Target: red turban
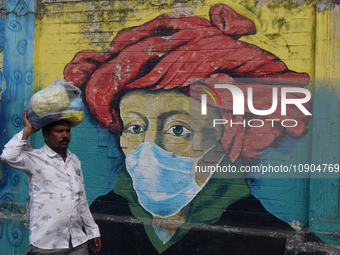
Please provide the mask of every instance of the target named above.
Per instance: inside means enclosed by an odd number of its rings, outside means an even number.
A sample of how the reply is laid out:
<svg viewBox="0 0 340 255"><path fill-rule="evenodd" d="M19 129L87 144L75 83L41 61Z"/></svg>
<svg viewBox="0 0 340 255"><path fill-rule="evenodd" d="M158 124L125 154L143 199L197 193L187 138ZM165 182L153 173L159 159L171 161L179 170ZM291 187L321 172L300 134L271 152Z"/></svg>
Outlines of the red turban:
<svg viewBox="0 0 340 255"><path fill-rule="evenodd" d="M136 89L161 90L176 89L186 94L200 98L200 94L190 84L191 78L227 78L235 85L235 78L251 78L254 92L254 108L259 109L269 109L272 101L271 89L273 85L278 88L284 86L304 87L310 82L307 73L297 73L288 69L286 65L276 56L256 46L237 40L243 36L257 33L254 23L236 12L228 6L220 3L210 8L210 21L200 17L181 15L175 18L171 14L164 14L142 25L121 30L113 40L105 53L87 50L77 53L73 60L65 67L64 74L66 81L72 81L76 87L86 86L86 100L91 112L98 120L101 125L113 132L122 132L122 122L119 116L119 102L122 96L129 91ZM287 112L286 119L295 119L299 124L294 127L284 127L276 121L273 128L270 121L260 128L238 125L226 129L221 141L231 160L235 161L240 154L247 159L260 155L263 149L271 145L275 138L285 133L295 137L300 135L307 128L309 121L309 116L305 116L297 107L287 105ZM222 118L240 122L252 119L278 119L282 122L280 98L277 109L273 114L263 117L254 115L245 106L245 115L232 115L232 106L231 93L226 91L220 94L223 104L219 106ZM236 83L245 92L249 84L245 83ZM302 94L290 93L288 98L299 98ZM305 103L305 108L310 109L310 103ZM209 85L199 83L200 87ZM208 100L208 104L214 105L212 101Z"/></svg>

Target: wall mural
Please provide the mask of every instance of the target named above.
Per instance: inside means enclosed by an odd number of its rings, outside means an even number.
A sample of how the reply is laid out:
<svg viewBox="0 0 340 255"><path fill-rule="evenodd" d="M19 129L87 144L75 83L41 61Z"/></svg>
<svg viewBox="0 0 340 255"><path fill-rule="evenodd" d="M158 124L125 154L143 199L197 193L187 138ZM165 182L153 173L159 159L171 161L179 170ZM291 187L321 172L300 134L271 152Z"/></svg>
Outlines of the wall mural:
<svg viewBox="0 0 340 255"><path fill-rule="evenodd" d="M259 47L239 40L242 36L256 34L254 21L244 17L225 4L218 4L211 7L209 13L210 20L196 16L163 14L141 25L121 30L110 44L107 51L103 53L91 50L84 50L76 54L71 62L66 65L64 72L66 81L71 81L83 90L86 103L91 114L101 127L120 137L120 146L125 156L125 169L120 172L113 190L97 198L91 205L91 212L103 215L112 215L113 219L104 218L98 220L102 234L103 245L102 254L110 254L113 250L120 254L216 254L227 250L232 254L284 254L286 242L286 236L242 235L242 227L273 231L277 230L294 231L303 228L308 223L308 217L297 208L294 215L288 211L291 207L269 201L271 195L266 192L265 186L275 186L275 182L286 182L292 186L298 186L303 190L308 190L308 182L304 179L288 180L284 179L276 180L250 178L244 175L233 178L215 178L209 174L191 174L190 165L201 162L212 154L219 164L239 167L272 159L285 158L292 159L292 148L308 144L308 127L311 116L303 115L298 107L287 108L287 119L297 119L297 126L281 125L281 103L280 99L277 108L271 115L263 117L250 112L248 107L244 116L233 115L230 93L219 93L220 105L213 101L212 97L208 97L208 116L193 120L189 117L201 115L201 96L214 87L200 79L226 79L232 84L247 87L242 78L251 79L254 90L255 108L269 109L272 102L271 84L280 89L285 85L295 88L303 88L309 84L308 73L298 73L289 69L277 56ZM228 128L217 128L212 132L207 132L209 120L218 119L240 122L267 118L278 119L275 123L267 122L261 129L240 125ZM303 200L309 194L301 192L295 195ZM311 111L311 104L307 102L302 105L307 111ZM290 94L294 98L300 98L300 94ZM301 206L308 208L308 200Z"/></svg>
<svg viewBox="0 0 340 255"><path fill-rule="evenodd" d="M309 52L314 50L314 43L304 39L314 33L313 21L314 5L302 7L290 2L265 4L251 3L235 3L236 8L253 18L246 18L225 4L189 3L190 9L152 16L176 5L162 6L162 1L152 1L151 15L143 13L139 17L149 17L142 24L135 20L135 11L143 11L144 3L138 8L129 8L131 16L110 9L120 10L116 2L102 1L69 3L41 3L49 14L35 24L35 1L13 0L6 2L7 19L1 22L0 27L6 27L5 41L17 42L4 45L4 58L2 107L0 125L2 146L22 128L20 116L29 99L34 86L44 87L57 72L59 77L65 65L64 76L82 90L86 109L86 118L72 133L73 138L70 148L82 161L89 203L101 230L103 247L100 254L226 254L284 254L289 247L292 255L297 243L307 249L307 242L325 243L339 246L339 221L338 177L326 179L290 178L283 175L278 178L260 178L261 174L193 172L210 165L219 165L238 169L249 166L325 163L339 164L339 90L331 90L330 83L311 81L308 73L295 71L308 70L311 76L315 67ZM0 163L0 254L25 254L28 243L27 181L24 174ZM287 115L282 116L282 90L287 86L292 89L310 89L314 99L300 104L300 108L290 105L286 106ZM232 95L228 90L215 88L214 84L222 82L237 86L244 95L244 115L235 115ZM277 106L269 115L263 116L249 107L248 96L252 99L253 109L264 110ZM105 52L98 51L118 26L120 31L106 48ZM100 8L115 16L111 24L106 24ZM76 44L85 40L96 43L95 51ZM44 142L38 133L31 141L33 146L39 148ZM274 44L285 44L274 55L268 42L272 38ZM281 32L287 30L290 36L297 32L302 34L288 42ZM290 99L303 99L306 95L288 93ZM255 20L264 32L254 39L256 33ZM101 21L99 33L86 33L97 26ZM214 118L225 123L211 128ZM39 56L35 65L33 85L33 55ZM75 21L79 21L84 27L74 29ZM313 121L301 109L313 113ZM201 114L205 99L207 115ZM285 119L295 119L298 125L294 125ZM316 232L303 235L306 228ZM249 84L253 89L253 95L249 96ZM78 20L80 15L85 15L85 21ZM195 8L198 16L191 15ZM300 49L309 53L298 54ZM95 8L93 13L83 12ZM287 20L281 18L289 13ZM120 29L127 24L132 27ZM277 87L277 96L272 89ZM287 68L288 61L293 68Z"/></svg>

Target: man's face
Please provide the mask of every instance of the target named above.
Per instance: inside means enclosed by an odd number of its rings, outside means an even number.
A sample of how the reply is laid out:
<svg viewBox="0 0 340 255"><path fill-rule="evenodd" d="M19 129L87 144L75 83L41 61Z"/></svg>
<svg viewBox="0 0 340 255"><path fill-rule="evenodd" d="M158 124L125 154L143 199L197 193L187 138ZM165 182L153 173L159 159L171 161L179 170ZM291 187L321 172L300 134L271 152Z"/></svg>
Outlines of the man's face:
<svg viewBox="0 0 340 255"><path fill-rule="evenodd" d="M218 119L220 116L218 109L208 106L209 116L202 116L200 112L201 108L200 102L178 91L173 90L167 91L159 91L137 90L128 93L123 97L120 103L120 115L123 121L124 129L121 138L121 147L126 155L137 148L142 142L151 142L168 151L170 151L182 156L196 158L202 156L204 152L216 144L221 138L223 131L216 128L216 132L207 132L210 127L211 130L212 122L208 119Z"/></svg>
<svg viewBox="0 0 340 255"><path fill-rule="evenodd" d="M46 144L53 150L58 153L67 149L71 138L71 131L70 126L67 122L62 124L54 125L49 132L43 132L43 134Z"/></svg>

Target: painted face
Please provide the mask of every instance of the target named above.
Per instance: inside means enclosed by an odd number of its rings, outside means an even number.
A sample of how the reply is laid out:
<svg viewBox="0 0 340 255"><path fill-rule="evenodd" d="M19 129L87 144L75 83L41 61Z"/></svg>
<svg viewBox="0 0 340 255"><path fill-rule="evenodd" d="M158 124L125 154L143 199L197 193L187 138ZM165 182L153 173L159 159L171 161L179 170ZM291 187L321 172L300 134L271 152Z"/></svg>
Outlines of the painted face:
<svg viewBox="0 0 340 255"><path fill-rule="evenodd" d="M223 134L223 130L212 128L212 119L216 119L220 118L219 110L213 107L208 106L208 115L201 116L201 105L199 101L188 96L176 90L160 91L136 90L128 93L121 99L120 106L120 114L123 121L124 127L121 139L121 147L126 155L137 148L142 142L150 142L155 144L164 149L185 157L198 157L202 156L204 152L216 144Z"/></svg>
<svg viewBox="0 0 340 255"><path fill-rule="evenodd" d="M43 134L46 144L53 150L58 153L67 149L71 138L71 131L70 126L67 122L62 124L53 126L49 132L43 132Z"/></svg>

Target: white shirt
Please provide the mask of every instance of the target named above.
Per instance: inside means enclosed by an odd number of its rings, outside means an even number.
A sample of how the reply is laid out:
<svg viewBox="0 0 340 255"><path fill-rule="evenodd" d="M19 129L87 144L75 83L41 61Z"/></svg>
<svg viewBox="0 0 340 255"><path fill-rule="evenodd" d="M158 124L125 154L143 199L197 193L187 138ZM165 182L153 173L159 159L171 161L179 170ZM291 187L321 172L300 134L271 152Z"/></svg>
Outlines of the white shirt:
<svg viewBox="0 0 340 255"><path fill-rule="evenodd" d="M46 144L40 149L33 149L27 141L22 139L23 131L17 134L6 144L1 157L2 161L14 168L25 172L28 177L30 201L29 205L30 211L30 231L29 242L35 246L42 249L55 249L68 248L71 236L72 247L76 247L90 239L100 236L99 229L90 212L86 197L80 160L74 154L67 150L67 157L64 163L60 155L49 148ZM85 228L86 234L81 228Z"/></svg>

